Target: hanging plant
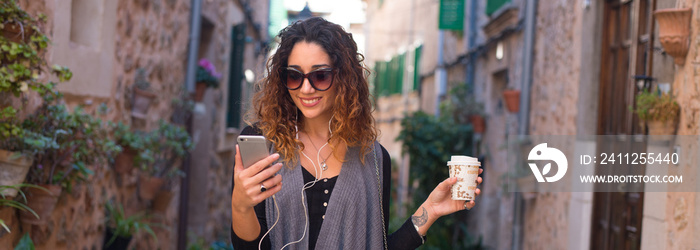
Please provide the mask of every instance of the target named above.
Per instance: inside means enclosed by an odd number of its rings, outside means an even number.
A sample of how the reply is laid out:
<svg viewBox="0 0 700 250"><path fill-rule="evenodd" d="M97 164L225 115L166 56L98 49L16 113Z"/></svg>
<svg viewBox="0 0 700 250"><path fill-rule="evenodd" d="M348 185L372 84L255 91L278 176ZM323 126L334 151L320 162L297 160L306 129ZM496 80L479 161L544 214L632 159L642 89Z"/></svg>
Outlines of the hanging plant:
<svg viewBox="0 0 700 250"><path fill-rule="evenodd" d="M132 116L138 118L145 119L147 115L149 109L154 100L158 96L151 89L151 85L147 78L147 73L145 69L139 68L136 73L135 77L135 81L133 89L132 110Z"/></svg>
<svg viewBox="0 0 700 250"><path fill-rule="evenodd" d="M198 102L202 101L206 90L206 88L219 88L219 79L221 78L221 74L217 73L215 67L211 62L206 59L201 59L198 64L195 81L196 85L194 100Z"/></svg>
<svg viewBox="0 0 700 250"><path fill-rule="evenodd" d="M144 175L140 176L139 193L142 199L149 200L153 199L160 188L169 180L177 176L183 176L184 174L177 166L179 160L183 158L188 150L193 147L190 136L184 128L161 120L157 129L145 135L145 146L135 158L135 163L139 166Z"/></svg>
<svg viewBox="0 0 700 250"><path fill-rule="evenodd" d="M55 95L53 88L56 83L49 81L44 81L47 77L41 77L42 73L47 72L56 76L60 82L69 81L73 73L67 68L56 65L49 67L42 53L43 49L47 47L50 41L46 35L39 28L40 24L46 21L46 16L42 15L35 19L17 5L16 0L6 0L0 3L0 41L0 94L10 94L17 97L32 90L43 96ZM30 158L51 144L50 138L46 138L39 134L28 131L22 126L23 120L18 117L20 110L12 106L0 106L0 149L21 153Z"/></svg>
<svg viewBox="0 0 700 250"><path fill-rule="evenodd" d="M32 17L18 6L14 0L0 2L0 28L2 32L0 39L0 92L7 92L17 96L30 90L38 91L41 95L50 89L49 84L41 81L40 74L49 68L41 51L47 47L50 41L46 35L40 31L39 25L47 20L45 15L40 15L38 20ZM70 79L73 74L66 68L58 66L51 67L51 72L58 76L59 81L66 81Z"/></svg>
<svg viewBox="0 0 700 250"><path fill-rule="evenodd" d="M674 135L676 129L680 112L680 106L670 94L662 94L655 92L657 91L652 92L645 90L635 97L635 107L634 111L638 116L641 121L645 122L649 130L649 135Z"/></svg>
<svg viewBox="0 0 700 250"><path fill-rule="evenodd" d="M145 133L138 131L132 131L131 127L128 126L121 122L113 125L114 137L117 143L122 149L122 151L115 159L114 167L116 172L121 173L130 173L135 164L134 159L139 152L143 151L146 145L146 138Z"/></svg>
<svg viewBox="0 0 700 250"><path fill-rule="evenodd" d="M219 88L219 79L221 78L221 74L217 72L215 66L208 59L202 59L198 62L198 66L196 74L196 83L205 83L206 87L213 88Z"/></svg>

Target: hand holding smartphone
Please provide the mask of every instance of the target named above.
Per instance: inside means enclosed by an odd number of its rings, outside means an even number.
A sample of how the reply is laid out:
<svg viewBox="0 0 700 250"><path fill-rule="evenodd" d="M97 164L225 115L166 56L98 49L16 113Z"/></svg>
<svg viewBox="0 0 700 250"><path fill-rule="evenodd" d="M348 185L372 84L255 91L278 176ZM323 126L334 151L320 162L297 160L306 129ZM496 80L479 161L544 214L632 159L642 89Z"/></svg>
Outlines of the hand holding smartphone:
<svg viewBox="0 0 700 250"><path fill-rule="evenodd" d="M239 146L240 153L244 168L247 168L268 156L269 156L269 151L267 141L264 136L250 135L240 135L237 139Z"/></svg>

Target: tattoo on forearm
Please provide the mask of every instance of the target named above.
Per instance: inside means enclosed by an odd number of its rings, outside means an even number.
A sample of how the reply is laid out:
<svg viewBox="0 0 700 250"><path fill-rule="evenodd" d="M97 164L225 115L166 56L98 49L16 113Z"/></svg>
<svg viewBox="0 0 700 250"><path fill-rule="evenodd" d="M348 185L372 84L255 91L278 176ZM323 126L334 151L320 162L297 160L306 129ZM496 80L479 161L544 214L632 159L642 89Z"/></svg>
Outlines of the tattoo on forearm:
<svg viewBox="0 0 700 250"><path fill-rule="evenodd" d="M422 214L419 216L412 215L411 219L414 225L419 227L425 225L428 219L428 215L426 210L423 206L422 209Z"/></svg>

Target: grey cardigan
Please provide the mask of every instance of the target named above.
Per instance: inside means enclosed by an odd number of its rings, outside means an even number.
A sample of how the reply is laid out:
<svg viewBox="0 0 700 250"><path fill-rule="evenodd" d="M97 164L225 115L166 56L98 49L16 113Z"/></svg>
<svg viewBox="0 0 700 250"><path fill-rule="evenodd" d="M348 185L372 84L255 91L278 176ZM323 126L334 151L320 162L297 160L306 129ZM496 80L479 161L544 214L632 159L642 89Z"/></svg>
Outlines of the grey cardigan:
<svg viewBox="0 0 700 250"><path fill-rule="evenodd" d="M384 229L381 198L383 174L378 165L383 162L379 143L375 142L373 150L365 156L364 164L361 163L359 147L349 147L345 157L346 161L343 165L327 207L326 215L319 234L315 249L384 249L386 230ZM304 215L306 202L302 196L303 177L301 166L298 165L290 169L285 166L280 172L285 184L282 189L276 195L277 204L280 210L278 223L269 233L272 249L279 249L288 243L296 241L303 237L300 242L286 247L285 249L309 249L308 244L309 226ZM274 199L267 199L265 205L267 225L271 228L278 216L275 208Z"/></svg>

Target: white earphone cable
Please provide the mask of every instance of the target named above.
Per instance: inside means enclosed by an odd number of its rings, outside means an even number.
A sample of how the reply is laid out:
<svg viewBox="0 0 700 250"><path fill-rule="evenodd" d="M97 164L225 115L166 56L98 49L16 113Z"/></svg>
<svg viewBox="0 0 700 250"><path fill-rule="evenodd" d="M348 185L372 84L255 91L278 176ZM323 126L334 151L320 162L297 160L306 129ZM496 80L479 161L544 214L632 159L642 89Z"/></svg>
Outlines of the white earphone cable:
<svg viewBox="0 0 700 250"><path fill-rule="evenodd" d="M315 172L315 177L313 181L306 183L302 186L301 193L302 197L301 201L304 209L305 220L305 224L302 236L297 240L286 244L279 250L282 250L288 246L301 242L306 235L306 231L308 227L309 223L308 209L307 208L305 198L305 190L306 190L312 187L321 179L323 175L323 171L321 171L319 175L320 161L320 153L324 147L328 146L328 141L317 151L317 161L319 164L318 168L316 165L302 150L301 153L309 162L311 162ZM276 199L276 195L273 195L273 202L275 206L277 216L276 217L275 222L266 232L261 238L260 243L259 241L258 249L261 250L261 245L263 240L272 230L277 224L280 216L279 209ZM329 122L329 132L332 137L331 122L332 118ZM298 129L295 124L296 137L298 140Z"/></svg>

